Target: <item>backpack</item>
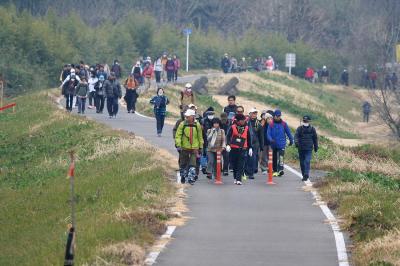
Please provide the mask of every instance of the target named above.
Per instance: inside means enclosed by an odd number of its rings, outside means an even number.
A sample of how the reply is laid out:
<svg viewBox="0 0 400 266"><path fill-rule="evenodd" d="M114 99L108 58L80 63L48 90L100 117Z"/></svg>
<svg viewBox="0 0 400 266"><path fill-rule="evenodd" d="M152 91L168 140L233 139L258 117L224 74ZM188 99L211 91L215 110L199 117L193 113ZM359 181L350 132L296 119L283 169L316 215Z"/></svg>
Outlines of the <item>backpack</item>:
<svg viewBox="0 0 400 266"><path fill-rule="evenodd" d="M135 66L133 72L135 74L140 75L141 71L141 68L137 66Z"/></svg>
<svg viewBox="0 0 400 266"><path fill-rule="evenodd" d="M134 78L128 78L127 81L126 86L128 89L132 89L137 88L139 84L138 83L136 79Z"/></svg>
<svg viewBox="0 0 400 266"><path fill-rule="evenodd" d="M172 60L168 60L166 64L166 68L168 71L172 71L175 70L175 64Z"/></svg>

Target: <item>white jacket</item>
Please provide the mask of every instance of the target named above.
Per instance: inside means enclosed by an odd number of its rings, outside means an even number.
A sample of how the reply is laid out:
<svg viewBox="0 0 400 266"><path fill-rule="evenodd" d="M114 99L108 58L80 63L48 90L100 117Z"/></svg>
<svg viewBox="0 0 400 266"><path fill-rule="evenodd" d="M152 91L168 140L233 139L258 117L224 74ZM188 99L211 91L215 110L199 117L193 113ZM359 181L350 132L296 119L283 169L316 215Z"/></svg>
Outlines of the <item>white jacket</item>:
<svg viewBox="0 0 400 266"><path fill-rule="evenodd" d="M163 71L163 67L162 62L160 57L156 62L155 60L154 67L154 71L161 71L159 72Z"/></svg>
<svg viewBox="0 0 400 266"><path fill-rule="evenodd" d="M98 82L98 78L96 77L90 77L88 81L89 91L89 92L93 92L95 91L95 87L94 89L96 83Z"/></svg>

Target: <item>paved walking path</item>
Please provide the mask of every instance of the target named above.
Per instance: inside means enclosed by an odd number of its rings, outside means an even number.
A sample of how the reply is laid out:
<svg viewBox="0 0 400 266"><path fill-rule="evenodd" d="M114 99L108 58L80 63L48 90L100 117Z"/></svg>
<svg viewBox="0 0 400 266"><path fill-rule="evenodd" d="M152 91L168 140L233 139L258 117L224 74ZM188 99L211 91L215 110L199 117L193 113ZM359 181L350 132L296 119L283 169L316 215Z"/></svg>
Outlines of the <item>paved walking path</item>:
<svg viewBox="0 0 400 266"><path fill-rule="evenodd" d="M158 257L156 265L167 266L187 266L202 265L211 266L215 265L222 266L268 265L275 266L283 265L332 266L338 264L334 235L329 224L324 223L325 217L319 208L312 205L314 201L311 194L305 192L301 189L304 184L299 178L290 172L286 172L284 176L275 180L278 184L274 186L266 186L265 181L266 177L258 174L255 180L248 180L241 186L234 185L232 175L224 178L224 185L217 186L208 181L204 176L200 176L199 181L193 186L188 189L188 195L187 204L190 210L187 215L191 217L185 226L177 228L173 235L174 239ZM86 115L113 128L124 129L144 138L154 145L168 150L176 155L172 135L172 126L165 125L164 132L161 138L156 136L156 124L154 119L150 119L136 114L128 114L125 108L120 105L120 111L116 119L110 119L107 114L97 114L92 110L87 110Z"/></svg>

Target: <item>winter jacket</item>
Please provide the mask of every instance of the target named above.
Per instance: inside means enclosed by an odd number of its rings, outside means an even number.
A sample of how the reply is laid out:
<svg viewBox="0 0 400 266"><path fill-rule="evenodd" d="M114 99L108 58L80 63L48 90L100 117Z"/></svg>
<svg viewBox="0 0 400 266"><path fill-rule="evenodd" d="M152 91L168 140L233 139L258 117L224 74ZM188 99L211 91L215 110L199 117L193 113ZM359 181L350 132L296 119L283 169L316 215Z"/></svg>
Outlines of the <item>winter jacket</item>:
<svg viewBox="0 0 400 266"><path fill-rule="evenodd" d="M89 92L89 85L86 83L79 83L76 88L76 95L79 97L87 97L87 96Z"/></svg>
<svg viewBox="0 0 400 266"><path fill-rule="evenodd" d="M160 58L156 60L154 64L154 71L162 72L163 70L163 65L161 59L162 58Z"/></svg>
<svg viewBox="0 0 400 266"><path fill-rule="evenodd" d="M207 141L208 143L207 150L211 152L216 152L225 148L226 148L225 133L226 132L222 129L218 129L213 128L209 129L208 128L206 135ZM212 144L212 139L215 138L215 142L213 143Z"/></svg>
<svg viewBox="0 0 400 266"><path fill-rule="evenodd" d="M144 77L148 78L152 78L153 74L153 68L150 64L149 66L144 68L142 74Z"/></svg>
<svg viewBox="0 0 400 266"><path fill-rule="evenodd" d="M101 74L103 76L106 81L108 78L108 76L106 72L104 71L98 71L97 73L97 77L100 78Z"/></svg>
<svg viewBox="0 0 400 266"><path fill-rule="evenodd" d="M173 60L168 60L165 65L165 70L168 71L175 71L175 64Z"/></svg>
<svg viewBox="0 0 400 266"><path fill-rule="evenodd" d="M235 122L229 129L226 138L226 145L235 145L235 140L238 139L236 135L235 137L233 133L233 128L235 128L237 129L239 134L241 134L241 132L244 132L246 127L249 128L248 127L247 124L242 127L238 126ZM242 138L244 138L247 143L246 145L248 149L251 148L252 148L252 140L251 135L248 128L248 134L246 135L248 136L242 136ZM234 148L233 146L232 148Z"/></svg>
<svg viewBox="0 0 400 266"><path fill-rule="evenodd" d="M293 144L293 137L287 123L281 120L282 121L274 121L269 124L266 132L267 136L266 136L271 145L272 148L277 149L285 149L286 147L286 136L288 137L291 144Z"/></svg>
<svg viewBox="0 0 400 266"><path fill-rule="evenodd" d="M179 70L181 66L181 63L179 58L175 58L177 59L174 59L175 71Z"/></svg>
<svg viewBox="0 0 400 266"><path fill-rule="evenodd" d="M225 69L229 68L231 64L229 58L225 57L223 59L222 57L221 64L221 68Z"/></svg>
<svg viewBox="0 0 400 266"><path fill-rule="evenodd" d="M304 151L310 151L314 149L314 151L318 151L318 137L315 129L312 125L307 126L301 125L303 126L298 127L295 134L295 144L298 149Z"/></svg>
<svg viewBox="0 0 400 266"><path fill-rule="evenodd" d="M225 109L224 110L223 109L224 113L226 113L228 116L230 112L236 113L237 105L229 105L223 108Z"/></svg>
<svg viewBox="0 0 400 266"><path fill-rule="evenodd" d="M371 107L370 103L366 102L364 102L362 106L363 110L363 113L367 114L370 113L371 109Z"/></svg>
<svg viewBox="0 0 400 266"><path fill-rule="evenodd" d="M95 91L95 86L98 81L98 78L96 77L90 77L88 81L89 88L89 92L91 92Z"/></svg>
<svg viewBox="0 0 400 266"><path fill-rule="evenodd" d="M95 90L97 95L101 96L105 96L105 89L104 85L105 81L98 81L95 85Z"/></svg>
<svg viewBox="0 0 400 266"><path fill-rule="evenodd" d="M194 104L195 101L195 97L193 92L190 92L190 93L185 90L181 92L181 105L182 107L187 106L190 104Z"/></svg>
<svg viewBox="0 0 400 266"><path fill-rule="evenodd" d="M170 104L169 103L169 99L164 95L161 96L157 95L150 100L150 103L154 105L154 112L155 116L159 116L160 115L165 116L166 114L166 105Z"/></svg>
<svg viewBox="0 0 400 266"><path fill-rule="evenodd" d="M122 67L118 64L114 64L111 69L112 72L114 72L116 77L119 78L121 77L121 71L122 73L121 68Z"/></svg>
<svg viewBox="0 0 400 266"><path fill-rule="evenodd" d="M78 82L77 80L71 81L73 80L69 80L63 85L62 90L62 94L65 95L75 95L76 89L77 84L78 86Z"/></svg>
<svg viewBox="0 0 400 266"><path fill-rule="evenodd" d="M116 97L121 98L122 96L122 92L120 84L117 80L108 80L104 82L105 97L106 96L107 98Z"/></svg>
<svg viewBox="0 0 400 266"><path fill-rule="evenodd" d="M252 138L252 146L254 150L262 150L264 146L264 129L260 122L256 119L252 120L251 118L248 123L248 124Z"/></svg>
<svg viewBox="0 0 400 266"><path fill-rule="evenodd" d="M176 132L175 140L175 144L177 148L181 148L185 150L197 150L202 148L204 143L202 133L202 129L200 123L196 121L193 124L189 125L187 121L182 121L179 125Z"/></svg>

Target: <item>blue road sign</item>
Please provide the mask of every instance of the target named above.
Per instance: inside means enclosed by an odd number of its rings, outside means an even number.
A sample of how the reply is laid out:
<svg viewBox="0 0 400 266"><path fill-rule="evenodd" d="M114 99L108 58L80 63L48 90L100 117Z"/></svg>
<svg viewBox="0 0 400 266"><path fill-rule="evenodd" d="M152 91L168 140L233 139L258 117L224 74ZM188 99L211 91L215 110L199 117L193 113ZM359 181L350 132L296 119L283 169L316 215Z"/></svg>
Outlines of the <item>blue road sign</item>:
<svg viewBox="0 0 400 266"><path fill-rule="evenodd" d="M192 33L192 29L190 28L186 28L184 29L183 30L183 34L187 36L187 35L191 35Z"/></svg>

